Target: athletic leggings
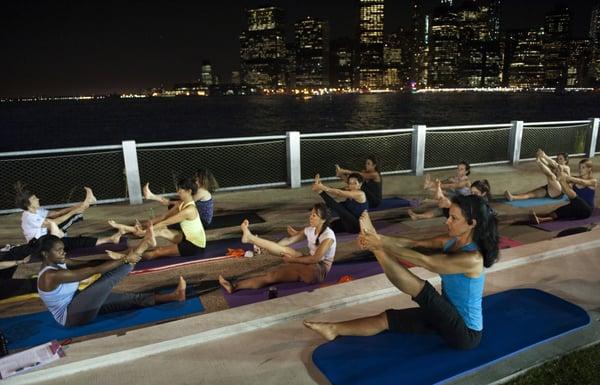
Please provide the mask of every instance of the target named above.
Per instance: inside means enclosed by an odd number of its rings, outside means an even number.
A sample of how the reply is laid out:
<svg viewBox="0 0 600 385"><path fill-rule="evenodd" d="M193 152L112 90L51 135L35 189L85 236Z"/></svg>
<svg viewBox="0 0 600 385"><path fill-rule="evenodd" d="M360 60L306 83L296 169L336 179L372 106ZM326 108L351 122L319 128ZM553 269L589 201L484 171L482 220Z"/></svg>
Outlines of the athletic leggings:
<svg viewBox="0 0 600 385"><path fill-rule="evenodd" d="M590 217L593 212L593 208L583 199L579 196L577 196L570 200L569 204L560 207L554 211L557 219L574 220L585 219Z"/></svg>
<svg viewBox="0 0 600 385"><path fill-rule="evenodd" d="M321 192L320 195L329 209L336 212L339 216L339 219L334 220L330 225L330 228L336 233L341 232L356 233L360 233L360 227L359 223L358 218L345 207L330 196L326 192Z"/></svg>
<svg viewBox="0 0 600 385"><path fill-rule="evenodd" d="M130 272L133 267L129 264L125 264L106 273L102 274L101 278L85 289L77 293L73 298L67 309L67 317L65 326L77 326L86 324L91 322L100 314L122 311L133 308L153 306L155 303L153 293L118 293L112 292L112 288Z"/></svg>

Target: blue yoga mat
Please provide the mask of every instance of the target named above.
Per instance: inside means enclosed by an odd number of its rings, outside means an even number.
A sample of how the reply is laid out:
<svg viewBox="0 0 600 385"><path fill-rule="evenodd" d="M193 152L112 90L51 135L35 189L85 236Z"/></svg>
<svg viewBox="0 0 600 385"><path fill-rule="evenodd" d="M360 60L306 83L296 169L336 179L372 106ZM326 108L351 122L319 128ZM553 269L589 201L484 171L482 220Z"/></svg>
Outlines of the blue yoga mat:
<svg viewBox="0 0 600 385"><path fill-rule="evenodd" d="M384 198L379 206L375 207L376 208L369 209L370 212L379 211L390 209L406 207L410 207L413 206L413 202L399 197L392 197L388 198Z"/></svg>
<svg viewBox="0 0 600 385"><path fill-rule="evenodd" d="M333 384L409 384L413 385L442 383L469 373L507 357L588 325L591 320L585 310L560 298L536 289L516 289L487 296L483 301L484 331L480 347L470 350L456 350L449 347L435 334L411 334L384 332L372 337L342 337L319 346L313 353L313 360L316 365Z"/></svg>
<svg viewBox="0 0 600 385"><path fill-rule="evenodd" d="M57 323L48 311L6 318L0 318L0 328L7 338L9 350L33 347L54 340L60 340L106 332L172 319L195 313L201 313L204 309L198 297L182 302L175 302L129 311L111 313L98 316L94 322L83 326L67 328Z"/></svg>
<svg viewBox="0 0 600 385"><path fill-rule="evenodd" d="M524 208L540 206L545 205L550 205L561 204L569 200L567 196L563 194L561 198L557 199L545 198L541 198L521 200L508 201L504 200L500 202L515 207Z"/></svg>

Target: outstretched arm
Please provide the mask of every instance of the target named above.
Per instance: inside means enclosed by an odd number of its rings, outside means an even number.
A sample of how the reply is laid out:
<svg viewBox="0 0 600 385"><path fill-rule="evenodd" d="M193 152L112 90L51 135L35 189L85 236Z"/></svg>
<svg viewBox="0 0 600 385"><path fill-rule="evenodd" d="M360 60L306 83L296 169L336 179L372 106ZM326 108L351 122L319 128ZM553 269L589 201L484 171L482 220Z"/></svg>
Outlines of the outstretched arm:
<svg viewBox="0 0 600 385"><path fill-rule="evenodd" d="M355 200L360 203L366 202L366 197L365 193L361 190L355 191L350 191L333 188L323 185L323 191L337 197L349 198Z"/></svg>

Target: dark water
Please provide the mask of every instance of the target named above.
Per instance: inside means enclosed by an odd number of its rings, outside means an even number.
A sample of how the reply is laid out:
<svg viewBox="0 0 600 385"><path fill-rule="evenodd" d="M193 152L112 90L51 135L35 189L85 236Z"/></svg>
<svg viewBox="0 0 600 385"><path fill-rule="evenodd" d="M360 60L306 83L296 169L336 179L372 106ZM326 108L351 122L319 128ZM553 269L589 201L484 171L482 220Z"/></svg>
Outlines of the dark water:
<svg viewBox="0 0 600 385"><path fill-rule="evenodd" d="M128 139L143 142L279 134L293 130L305 133L317 132L406 128L418 123L430 126L505 123L515 120L536 121L565 120L578 120L600 116L600 93L565 94L537 93L453 93L428 94L391 94L323 96L305 100L289 97L246 97L119 99L110 99L94 101L74 101L7 103L0 103L0 152L35 149L114 144Z"/></svg>

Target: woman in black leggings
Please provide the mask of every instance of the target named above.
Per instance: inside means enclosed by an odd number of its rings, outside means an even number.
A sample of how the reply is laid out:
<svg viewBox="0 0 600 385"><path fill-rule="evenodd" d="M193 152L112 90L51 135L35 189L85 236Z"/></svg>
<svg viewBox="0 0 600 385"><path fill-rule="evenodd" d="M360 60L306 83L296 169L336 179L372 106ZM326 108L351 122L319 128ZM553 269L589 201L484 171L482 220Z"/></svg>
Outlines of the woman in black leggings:
<svg viewBox="0 0 600 385"><path fill-rule="evenodd" d="M312 189L320 195L329 209L336 212L339 216L339 219L334 220L329 227L335 232L341 232L358 233L360 228L358 220L363 211L366 211L369 207L365 192L361 188L363 181L361 174L357 173L351 173L347 179L347 190L343 190L329 187L322 184L317 173ZM337 202L333 197L347 198L341 202Z"/></svg>
<svg viewBox="0 0 600 385"><path fill-rule="evenodd" d="M361 175L364 181L361 186L362 191L365 192L369 204L369 208L375 208L381 204L382 198L382 177L378 167L379 163L378 159L373 155L369 155L365 161L365 166L363 170L359 172L341 168L340 166L336 164L336 175L347 183L350 174L357 173Z"/></svg>

